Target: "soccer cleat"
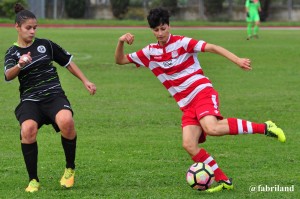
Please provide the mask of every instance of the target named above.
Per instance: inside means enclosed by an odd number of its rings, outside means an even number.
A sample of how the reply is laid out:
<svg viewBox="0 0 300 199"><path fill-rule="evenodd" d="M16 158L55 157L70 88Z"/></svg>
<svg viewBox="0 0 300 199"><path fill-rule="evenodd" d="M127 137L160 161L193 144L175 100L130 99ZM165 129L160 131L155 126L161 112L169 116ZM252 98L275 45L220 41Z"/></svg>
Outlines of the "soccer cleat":
<svg viewBox="0 0 300 199"><path fill-rule="evenodd" d="M273 137L277 137L280 142L285 142L286 140L285 134L284 133L282 129L276 126L276 124L271 121L267 121L266 123L265 121L266 127L265 135L268 136Z"/></svg>
<svg viewBox="0 0 300 199"><path fill-rule="evenodd" d="M229 182L222 180L219 181L217 186L210 188L204 191L210 193L218 192L224 190L233 190L234 187L232 182L232 178L229 178Z"/></svg>
<svg viewBox="0 0 300 199"><path fill-rule="evenodd" d="M40 187L40 183L39 182L38 183L36 179L32 179L29 183L28 187L24 190L27 192L28 192L32 193L38 191Z"/></svg>
<svg viewBox="0 0 300 199"><path fill-rule="evenodd" d="M249 36L245 39L249 40L253 38L253 36L251 35Z"/></svg>
<svg viewBox="0 0 300 199"><path fill-rule="evenodd" d="M60 182L61 186L66 188L70 188L73 187L74 183L75 170L74 170L70 168L66 168L64 174L61 179Z"/></svg>

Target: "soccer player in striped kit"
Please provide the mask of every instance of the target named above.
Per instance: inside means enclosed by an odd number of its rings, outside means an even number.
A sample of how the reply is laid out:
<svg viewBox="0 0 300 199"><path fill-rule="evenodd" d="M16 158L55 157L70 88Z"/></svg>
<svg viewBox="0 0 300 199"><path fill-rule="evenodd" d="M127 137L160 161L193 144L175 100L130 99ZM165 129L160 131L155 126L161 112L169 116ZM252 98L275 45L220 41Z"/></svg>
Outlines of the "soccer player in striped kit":
<svg viewBox="0 0 300 199"><path fill-rule="evenodd" d="M62 88L56 68L52 63L55 62L67 69L75 76L80 79L90 94L94 95L96 91L96 86L88 80L78 67L72 60L73 56L66 51L57 44L49 40L45 39L36 38L35 35L37 27L37 19L33 13L24 9L22 5L16 3L15 8L16 15L15 22L15 28L18 33L18 38L14 45L8 49L5 56L4 71L6 81L10 81L18 77L19 82L20 100L20 104L16 107L15 114L19 122L21 131L20 133L21 143L21 147L26 167L29 177L29 183L25 191L28 192L35 192L39 190L40 186L37 169L38 157L38 152L37 137L38 129L45 124L52 124L54 128L57 132L61 131L61 142L64 150L66 162L65 171L60 182L61 186L68 188L74 186L76 144L77 136L73 119L73 111L69 102Z"/></svg>
<svg viewBox="0 0 300 199"><path fill-rule="evenodd" d="M117 64L125 64L134 63L137 67L144 66L150 69L153 73L166 88L176 101L183 113L182 120L182 126L183 146L194 162L203 162L211 166L215 174L215 180L219 183L214 187L208 189L207 192L216 192L225 189L229 190L233 189L232 179L229 179L223 171L218 166L216 162L213 158L204 148L200 148L198 145L206 140L206 135L215 136L246 134L260 134L278 138L279 142L285 142L286 139L283 131L270 121L263 123L255 123L241 119L233 118L224 119L219 110L219 104L218 93L213 87L211 82L204 74L199 61L197 57L198 53L211 52L223 56L237 65L246 71L251 70L251 63L249 59L239 57L222 47L183 36L170 34L169 18L169 14L167 10L160 8L155 8L150 11L147 17L148 23L152 31L158 42L150 44L138 51L128 54L124 54L124 43L132 45L135 37L131 33L127 33L121 36L118 41L115 52L115 60Z"/></svg>

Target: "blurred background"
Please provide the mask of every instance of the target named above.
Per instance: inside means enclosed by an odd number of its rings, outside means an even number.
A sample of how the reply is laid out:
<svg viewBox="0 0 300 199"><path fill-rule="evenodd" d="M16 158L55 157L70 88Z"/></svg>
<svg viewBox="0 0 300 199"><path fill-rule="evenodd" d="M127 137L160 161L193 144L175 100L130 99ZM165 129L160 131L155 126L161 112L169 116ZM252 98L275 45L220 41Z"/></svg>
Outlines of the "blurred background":
<svg viewBox="0 0 300 199"><path fill-rule="evenodd" d="M148 10L154 7L161 6L169 9L172 14L172 18L176 20L180 20L221 21L241 21L245 20L245 0L0 0L0 18L12 18L15 16L13 6L16 2L20 2L31 11L34 12L39 19L96 19L145 20ZM291 22L296 21L300 21L300 0L260 0L262 8L261 17L261 21L287 21Z"/></svg>

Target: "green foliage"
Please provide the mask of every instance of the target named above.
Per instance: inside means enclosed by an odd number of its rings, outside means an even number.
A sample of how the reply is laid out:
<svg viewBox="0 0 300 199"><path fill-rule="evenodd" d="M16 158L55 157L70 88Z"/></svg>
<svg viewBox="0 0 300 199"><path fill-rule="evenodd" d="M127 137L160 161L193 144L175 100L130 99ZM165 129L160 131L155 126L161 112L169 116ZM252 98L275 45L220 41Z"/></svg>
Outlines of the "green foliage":
<svg viewBox="0 0 300 199"><path fill-rule="evenodd" d="M65 0L65 8L67 13L69 17L74 18L83 18L85 13L86 1L84 0Z"/></svg>
<svg viewBox="0 0 300 199"><path fill-rule="evenodd" d="M222 12L223 8L223 4L224 0L204 0L205 12L206 16L214 16Z"/></svg>
<svg viewBox="0 0 300 199"><path fill-rule="evenodd" d="M162 7L167 9L172 13L176 12L178 8L177 5L177 0L153 0L151 4L151 8Z"/></svg>
<svg viewBox="0 0 300 199"><path fill-rule="evenodd" d="M145 13L143 8L137 7L130 7L128 10L128 11L125 16L126 19L135 20L144 20L145 18Z"/></svg>
<svg viewBox="0 0 300 199"><path fill-rule="evenodd" d="M111 0L110 3L111 1L112 11L113 15L118 19L123 19L126 13L128 12L129 0Z"/></svg>
<svg viewBox="0 0 300 199"><path fill-rule="evenodd" d="M129 3L130 6L133 7L143 7L144 2L142 1L144 0L130 0Z"/></svg>
<svg viewBox="0 0 300 199"><path fill-rule="evenodd" d="M2 16L12 19L14 18L16 14L15 15L14 7L16 3L20 3L25 9L27 5L27 1L25 0L3 0L1 1L0 2L0 16Z"/></svg>
<svg viewBox="0 0 300 199"><path fill-rule="evenodd" d="M188 0L178 0L178 4L181 6L186 6L188 2Z"/></svg>

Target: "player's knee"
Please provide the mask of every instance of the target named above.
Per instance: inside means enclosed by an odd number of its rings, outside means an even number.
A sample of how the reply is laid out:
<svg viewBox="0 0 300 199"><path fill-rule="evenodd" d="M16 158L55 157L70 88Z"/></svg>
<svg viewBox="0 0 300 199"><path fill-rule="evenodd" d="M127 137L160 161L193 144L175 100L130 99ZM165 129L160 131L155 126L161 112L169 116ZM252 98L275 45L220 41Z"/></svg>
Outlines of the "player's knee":
<svg viewBox="0 0 300 199"><path fill-rule="evenodd" d="M28 125L28 124L26 125L22 125L21 132L21 137L23 142L28 143L32 143L36 141L36 137L38 130L37 126L33 125Z"/></svg>
<svg viewBox="0 0 300 199"><path fill-rule="evenodd" d="M74 127L74 122L71 111L64 109L60 111L57 114L55 119L56 123L61 131L66 131L64 132L73 131Z"/></svg>
<svg viewBox="0 0 300 199"><path fill-rule="evenodd" d="M74 122L72 117L62 117L57 120L57 124L61 130L69 131L70 130L74 129Z"/></svg>
<svg viewBox="0 0 300 199"><path fill-rule="evenodd" d="M76 135L74 124L74 122L72 118L65 118L58 121L58 125L61 131L61 132L65 138L69 139L73 139Z"/></svg>
<svg viewBox="0 0 300 199"><path fill-rule="evenodd" d="M218 134L218 132L216 126L205 126L207 127L203 128L206 134L212 136L217 136Z"/></svg>
<svg viewBox="0 0 300 199"><path fill-rule="evenodd" d="M190 154L194 154L196 150L197 151L198 150L198 146L192 143L187 141L183 141L183 144L182 145L185 150Z"/></svg>

